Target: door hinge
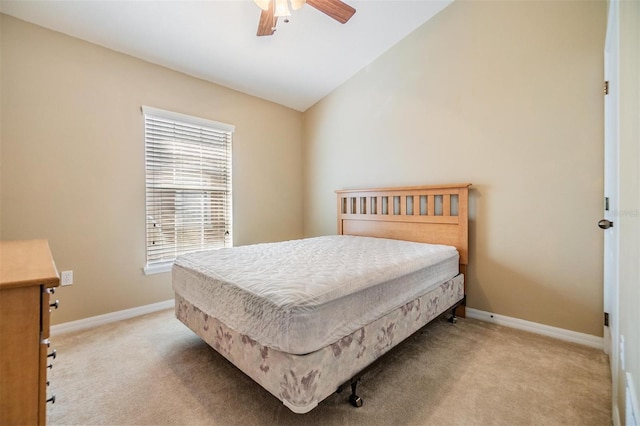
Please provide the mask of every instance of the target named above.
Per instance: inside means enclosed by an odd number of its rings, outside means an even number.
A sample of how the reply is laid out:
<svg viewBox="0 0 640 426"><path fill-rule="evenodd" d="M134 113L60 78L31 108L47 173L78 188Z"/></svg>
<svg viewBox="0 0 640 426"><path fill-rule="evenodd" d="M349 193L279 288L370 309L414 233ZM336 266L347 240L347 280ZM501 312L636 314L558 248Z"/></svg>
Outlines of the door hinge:
<svg viewBox="0 0 640 426"><path fill-rule="evenodd" d="M609 81L605 81L603 87L603 94L605 95L609 94Z"/></svg>
<svg viewBox="0 0 640 426"><path fill-rule="evenodd" d="M609 313L605 312L604 313L604 326L609 327Z"/></svg>
<svg viewBox="0 0 640 426"><path fill-rule="evenodd" d="M605 211L609 211L609 197L605 197Z"/></svg>

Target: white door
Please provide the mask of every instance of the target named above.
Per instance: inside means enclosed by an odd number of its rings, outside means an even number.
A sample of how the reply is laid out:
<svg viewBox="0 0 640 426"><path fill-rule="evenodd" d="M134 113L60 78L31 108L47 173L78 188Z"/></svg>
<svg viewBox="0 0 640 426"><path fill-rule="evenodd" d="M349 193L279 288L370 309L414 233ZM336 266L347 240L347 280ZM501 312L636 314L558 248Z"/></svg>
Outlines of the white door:
<svg viewBox="0 0 640 426"><path fill-rule="evenodd" d="M604 311L609 317L609 326L604 326L604 350L609 356L613 382L613 401L617 401L617 382L618 342L619 331L618 322L618 230L617 221L619 216L618 199L618 165L619 151L618 147L619 117L618 108L619 96L619 23L619 0L612 0L609 4L609 11L604 55L605 69L605 79L608 83L608 93L605 97L604 108L604 146L604 208L603 219L597 225L603 228L604 240Z"/></svg>

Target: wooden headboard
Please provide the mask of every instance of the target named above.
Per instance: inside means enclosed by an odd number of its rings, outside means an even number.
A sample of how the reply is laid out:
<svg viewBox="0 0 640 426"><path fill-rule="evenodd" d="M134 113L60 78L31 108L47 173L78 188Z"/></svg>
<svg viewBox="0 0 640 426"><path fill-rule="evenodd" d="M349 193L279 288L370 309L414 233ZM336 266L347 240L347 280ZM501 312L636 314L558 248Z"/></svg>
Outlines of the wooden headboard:
<svg viewBox="0 0 640 426"><path fill-rule="evenodd" d="M461 273L468 262L468 190L470 183L458 184L349 190L336 190L338 205L338 234L350 235L369 236L448 245L456 247L460 254Z"/></svg>

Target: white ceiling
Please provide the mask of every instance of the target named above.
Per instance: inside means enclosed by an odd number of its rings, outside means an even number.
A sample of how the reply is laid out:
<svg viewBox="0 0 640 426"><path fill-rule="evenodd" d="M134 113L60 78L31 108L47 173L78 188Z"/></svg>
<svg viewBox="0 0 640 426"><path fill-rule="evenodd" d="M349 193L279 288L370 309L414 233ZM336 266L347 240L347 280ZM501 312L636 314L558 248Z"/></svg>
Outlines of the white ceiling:
<svg viewBox="0 0 640 426"><path fill-rule="evenodd" d="M308 5L293 13L289 23L279 22L274 36L256 37L260 9L250 0L224 0L202 1L175 0L169 1L132 0L126 1L99 0L0 0L0 12L200 78L298 110L304 111L344 82L453 1L445 0L344 0L357 10L350 21L343 25Z"/></svg>

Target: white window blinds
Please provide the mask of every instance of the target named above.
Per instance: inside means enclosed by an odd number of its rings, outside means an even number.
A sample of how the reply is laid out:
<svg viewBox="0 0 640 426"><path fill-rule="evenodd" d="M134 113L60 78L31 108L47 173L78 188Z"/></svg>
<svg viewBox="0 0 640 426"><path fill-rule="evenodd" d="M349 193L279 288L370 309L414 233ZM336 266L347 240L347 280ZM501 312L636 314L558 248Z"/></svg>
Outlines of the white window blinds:
<svg viewBox="0 0 640 426"><path fill-rule="evenodd" d="M178 255L199 250L232 246L232 196L231 171L233 126L225 124L148 107L142 107L145 123L146 213L146 249L147 269L162 264L170 264Z"/></svg>

